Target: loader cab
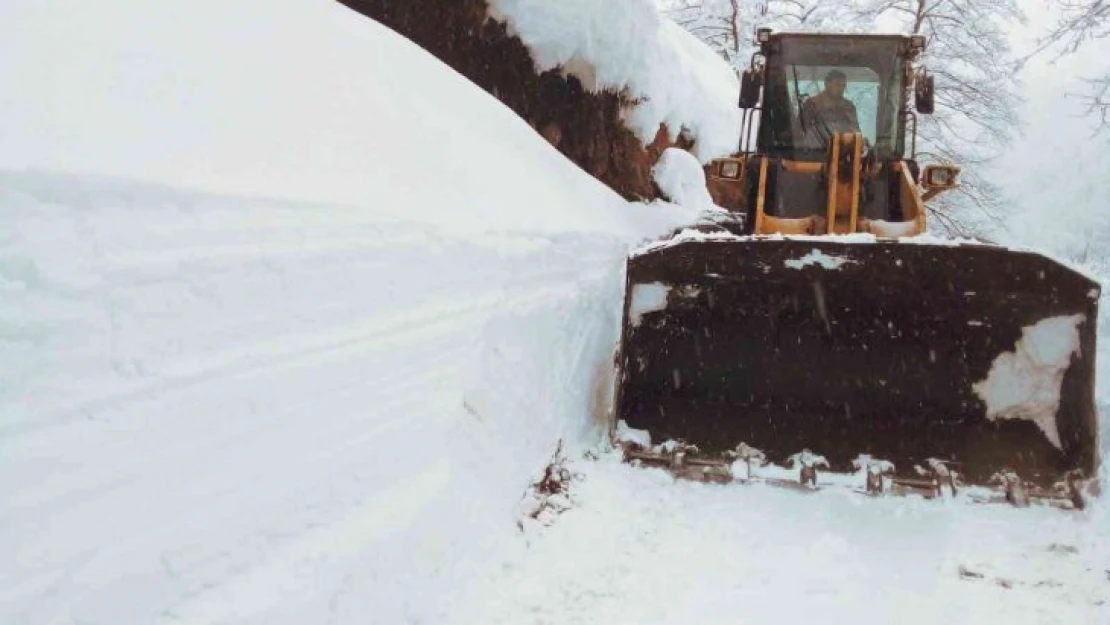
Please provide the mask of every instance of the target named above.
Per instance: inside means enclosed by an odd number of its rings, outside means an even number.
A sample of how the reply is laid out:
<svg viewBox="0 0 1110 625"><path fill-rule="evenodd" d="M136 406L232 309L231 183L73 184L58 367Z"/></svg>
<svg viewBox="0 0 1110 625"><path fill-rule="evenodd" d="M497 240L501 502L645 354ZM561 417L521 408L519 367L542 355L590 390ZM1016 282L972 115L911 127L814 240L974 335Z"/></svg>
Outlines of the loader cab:
<svg viewBox="0 0 1110 625"><path fill-rule="evenodd" d="M771 157L822 163L826 159L832 132L849 128L830 128L820 114L821 107L813 104L830 98L826 77L833 75L842 76L844 86L842 99L854 110L867 152L876 159L885 161L904 158L906 126L908 38L899 36L781 34L772 36L760 47L765 63L763 73L763 98L756 150Z"/></svg>
<svg viewBox="0 0 1110 625"><path fill-rule="evenodd" d="M743 234L838 234L863 232L886 238L912 236L926 231L924 202L941 191L954 188L958 167L940 166L950 176L936 176L949 184L933 190L926 176L924 194L918 185L920 174L914 157L917 114L932 113L933 78L914 64L926 45L922 36L797 33L774 33L762 28L757 33L758 50L741 78L740 103L743 121L737 153L709 164L706 174L710 193L717 204L745 216Z"/></svg>

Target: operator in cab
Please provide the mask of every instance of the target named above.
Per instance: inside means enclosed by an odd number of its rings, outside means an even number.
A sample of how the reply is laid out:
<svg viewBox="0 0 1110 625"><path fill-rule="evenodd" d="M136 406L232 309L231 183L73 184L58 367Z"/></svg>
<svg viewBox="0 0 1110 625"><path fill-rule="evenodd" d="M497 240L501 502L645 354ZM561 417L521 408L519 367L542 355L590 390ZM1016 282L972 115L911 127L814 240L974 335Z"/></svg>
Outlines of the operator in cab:
<svg viewBox="0 0 1110 625"><path fill-rule="evenodd" d="M847 76L839 70L834 69L828 72L824 79L825 89L819 94L808 99L802 107L802 121L807 130L816 134L826 144L832 133L860 132L856 108L854 104L844 96L847 83Z"/></svg>

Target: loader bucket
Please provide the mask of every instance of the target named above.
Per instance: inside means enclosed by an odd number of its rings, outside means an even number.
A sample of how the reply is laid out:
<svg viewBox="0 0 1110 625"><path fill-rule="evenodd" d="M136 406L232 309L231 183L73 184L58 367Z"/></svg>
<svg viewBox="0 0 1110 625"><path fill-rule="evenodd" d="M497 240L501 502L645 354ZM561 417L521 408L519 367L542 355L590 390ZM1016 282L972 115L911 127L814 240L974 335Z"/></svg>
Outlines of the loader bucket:
<svg viewBox="0 0 1110 625"><path fill-rule="evenodd" d="M861 452L892 461L903 475L932 457L962 465L966 480L985 483L1001 470L1016 471L1029 481L1049 483L1076 469L1091 477L1099 462L1093 373L1099 283L1040 254L987 245L952 245L826 237L802 239L731 237L684 240L680 237L631 256L627 264L626 293L615 413L631 427L648 430L656 441L675 439L698 445L704 452L721 452L745 441L778 462L805 448L824 455L835 466L845 467Z"/></svg>

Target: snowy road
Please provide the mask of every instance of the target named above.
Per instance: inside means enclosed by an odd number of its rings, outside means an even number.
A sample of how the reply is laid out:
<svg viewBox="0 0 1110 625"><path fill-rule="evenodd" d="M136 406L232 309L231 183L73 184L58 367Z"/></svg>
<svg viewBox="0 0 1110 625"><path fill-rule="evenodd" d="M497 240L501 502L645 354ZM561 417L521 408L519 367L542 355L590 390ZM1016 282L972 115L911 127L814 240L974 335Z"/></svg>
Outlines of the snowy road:
<svg viewBox="0 0 1110 625"><path fill-rule="evenodd" d="M1104 625L1110 616L1110 562L1104 519L1047 509L1018 509L904 499L876 500L844 492L804 493L761 486L723 486L676 482L661 470L634 469L607 458L574 463L584 476L573 492L577 504L548 527L533 526L519 541L515 551L504 554L498 571L484 578L485 592L475 591L470 606L460 611L454 623L575 625L580 624L790 623L1021 624Z"/></svg>
<svg viewBox="0 0 1110 625"><path fill-rule="evenodd" d="M437 615L438 605L420 602L413 589L449 596L466 570L482 566L491 547L510 534L516 498L560 436L577 437L588 425L596 374L610 365L619 312L623 243L606 235L452 235L364 210L201 195L166 188L56 176L0 175L0 199L10 226L0 250L0 287L4 292L0 402L0 552L10 556L0 570L0 621L7 625L58 623L298 623L354 620L371 612L392 623L414 615Z"/></svg>
<svg viewBox="0 0 1110 625"><path fill-rule="evenodd" d="M691 220L693 212L668 205L631 205L569 162L513 112L414 44L336 3L305 0L76 3L60 0L16 0L0 7L0 38L13 53L0 56L0 81L22 95L0 100L7 131L0 134L0 555L0 622L4 625L200 623L262 624L443 622L448 605L513 535L517 499L559 440L589 437L619 326L622 263L629 248Z"/></svg>
<svg viewBox="0 0 1110 625"><path fill-rule="evenodd" d="M12 555L0 568L0 623L15 625L67 623L363 623L369 614L381 623L768 623L823 615L832 623L1045 623L1105 625L1110 608L1106 514L977 508L690 484L605 461L578 463L586 478L575 490L577 506L548 528L517 535L520 495L562 436L579 452L605 407L604 385L618 328L625 243L605 234L453 234L365 210L200 194L162 187L53 175L1 174L0 199L10 226L0 241L0 336L6 357L0 361L0 553Z"/></svg>

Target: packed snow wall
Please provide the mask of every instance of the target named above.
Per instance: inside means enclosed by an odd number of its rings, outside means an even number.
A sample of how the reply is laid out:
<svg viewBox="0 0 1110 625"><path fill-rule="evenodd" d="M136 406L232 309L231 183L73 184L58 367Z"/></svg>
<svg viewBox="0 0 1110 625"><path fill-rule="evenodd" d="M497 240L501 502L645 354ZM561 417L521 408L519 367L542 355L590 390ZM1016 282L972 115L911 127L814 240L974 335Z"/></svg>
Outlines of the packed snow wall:
<svg viewBox="0 0 1110 625"><path fill-rule="evenodd" d="M577 77L556 69L538 71L529 50L520 38L511 34L505 23L489 18L486 0L463 0L447 3L436 0L409 0L405 2L386 0L339 0L345 5L384 24L413 41L494 96L524 119L549 142L580 167L627 199L640 200L660 197L649 171L664 149L673 146L689 148L693 141L679 133L673 140L667 128L661 124L653 141L643 142L621 120L621 111L635 102L635 96L612 90L589 92Z"/></svg>
<svg viewBox="0 0 1110 625"><path fill-rule="evenodd" d="M664 203L633 207L566 160L506 107L406 39L336 3L301 0L106 1L18 0L0 3L1 81L21 96L0 102L0 369L0 554L0 623L386 623L447 621L451 603L516 533L520 500L559 442L589 444L619 324L622 262L629 248L694 219Z"/></svg>

